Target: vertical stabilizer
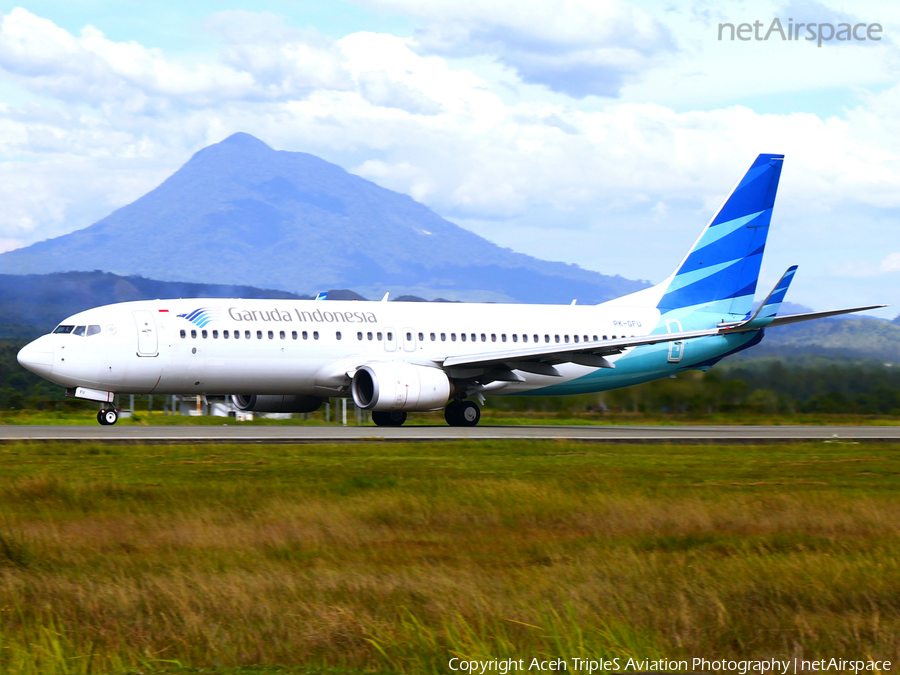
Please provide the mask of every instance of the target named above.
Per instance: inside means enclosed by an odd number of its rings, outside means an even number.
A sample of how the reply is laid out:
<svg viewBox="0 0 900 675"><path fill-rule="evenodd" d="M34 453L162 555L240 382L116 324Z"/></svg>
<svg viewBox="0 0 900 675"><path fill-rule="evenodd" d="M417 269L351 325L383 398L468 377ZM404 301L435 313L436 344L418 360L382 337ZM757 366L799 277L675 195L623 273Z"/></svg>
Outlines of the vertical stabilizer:
<svg viewBox="0 0 900 675"><path fill-rule="evenodd" d="M730 314L736 317L748 317L750 314L783 162L783 155L761 154L736 186L680 265L657 306L663 312L679 309L692 309Z"/></svg>

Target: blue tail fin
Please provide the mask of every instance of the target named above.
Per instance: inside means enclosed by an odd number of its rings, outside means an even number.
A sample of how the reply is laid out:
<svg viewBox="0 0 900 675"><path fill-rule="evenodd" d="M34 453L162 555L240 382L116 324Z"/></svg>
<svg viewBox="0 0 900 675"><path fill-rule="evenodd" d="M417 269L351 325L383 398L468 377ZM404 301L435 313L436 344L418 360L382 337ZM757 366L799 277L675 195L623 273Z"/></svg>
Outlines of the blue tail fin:
<svg viewBox="0 0 900 675"><path fill-rule="evenodd" d="M734 189L681 264L657 306L663 313L676 309L694 308L742 317L750 315L776 193L783 163L783 155L761 154Z"/></svg>

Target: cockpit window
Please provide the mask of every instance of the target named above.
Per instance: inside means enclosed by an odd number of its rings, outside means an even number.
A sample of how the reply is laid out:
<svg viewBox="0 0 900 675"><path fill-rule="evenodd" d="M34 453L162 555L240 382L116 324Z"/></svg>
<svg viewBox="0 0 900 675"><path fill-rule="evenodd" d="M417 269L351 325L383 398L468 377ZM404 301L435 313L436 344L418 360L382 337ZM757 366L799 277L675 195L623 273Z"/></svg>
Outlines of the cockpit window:
<svg viewBox="0 0 900 675"><path fill-rule="evenodd" d="M85 336L86 326L78 326L74 329L73 334L79 336Z"/></svg>
<svg viewBox="0 0 900 675"><path fill-rule="evenodd" d="M75 327L71 325L59 325L52 333L66 334L71 333Z"/></svg>
<svg viewBox="0 0 900 675"><path fill-rule="evenodd" d="M89 325L87 331L87 336L96 335L102 333L100 325Z"/></svg>

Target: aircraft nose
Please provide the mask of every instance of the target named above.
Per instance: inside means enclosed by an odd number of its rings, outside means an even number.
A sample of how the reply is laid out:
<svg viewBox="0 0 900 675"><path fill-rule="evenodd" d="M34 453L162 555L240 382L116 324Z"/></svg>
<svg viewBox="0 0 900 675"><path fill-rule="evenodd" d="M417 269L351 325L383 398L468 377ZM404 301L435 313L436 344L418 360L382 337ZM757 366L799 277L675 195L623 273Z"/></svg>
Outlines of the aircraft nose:
<svg viewBox="0 0 900 675"><path fill-rule="evenodd" d="M20 365L26 369L42 377L47 377L51 372L53 364L53 352L52 347L39 339L32 342L23 347L18 353L17 358Z"/></svg>

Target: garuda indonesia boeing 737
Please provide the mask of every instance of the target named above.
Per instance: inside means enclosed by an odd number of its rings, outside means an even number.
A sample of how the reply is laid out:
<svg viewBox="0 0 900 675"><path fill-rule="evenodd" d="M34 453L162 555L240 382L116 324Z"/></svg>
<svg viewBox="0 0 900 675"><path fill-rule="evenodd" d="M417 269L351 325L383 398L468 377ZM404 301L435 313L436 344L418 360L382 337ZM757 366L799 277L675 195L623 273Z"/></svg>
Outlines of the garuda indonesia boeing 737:
<svg viewBox="0 0 900 675"><path fill-rule="evenodd" d="M791 323L880 307L872 306L778 317L778 311L797 267L790 267L754 313L753 302L784 156L762 153L739 182L674 273L658 285L597 306L529 306L506 304L449 304L275 300L158 300L114 304L75 314L18 352L21 366L66 388L66 395L100 402L99 423L115 424L114 394L158 394L229 395L237 409L262 412L312 412L328 397L350 397L380 425L402 425L408 412L444 409L450 426L477 425L485 395L562 395L604 391L650 381L690 369L705 369L725 357L761 342L765 329Z"/></svg>

